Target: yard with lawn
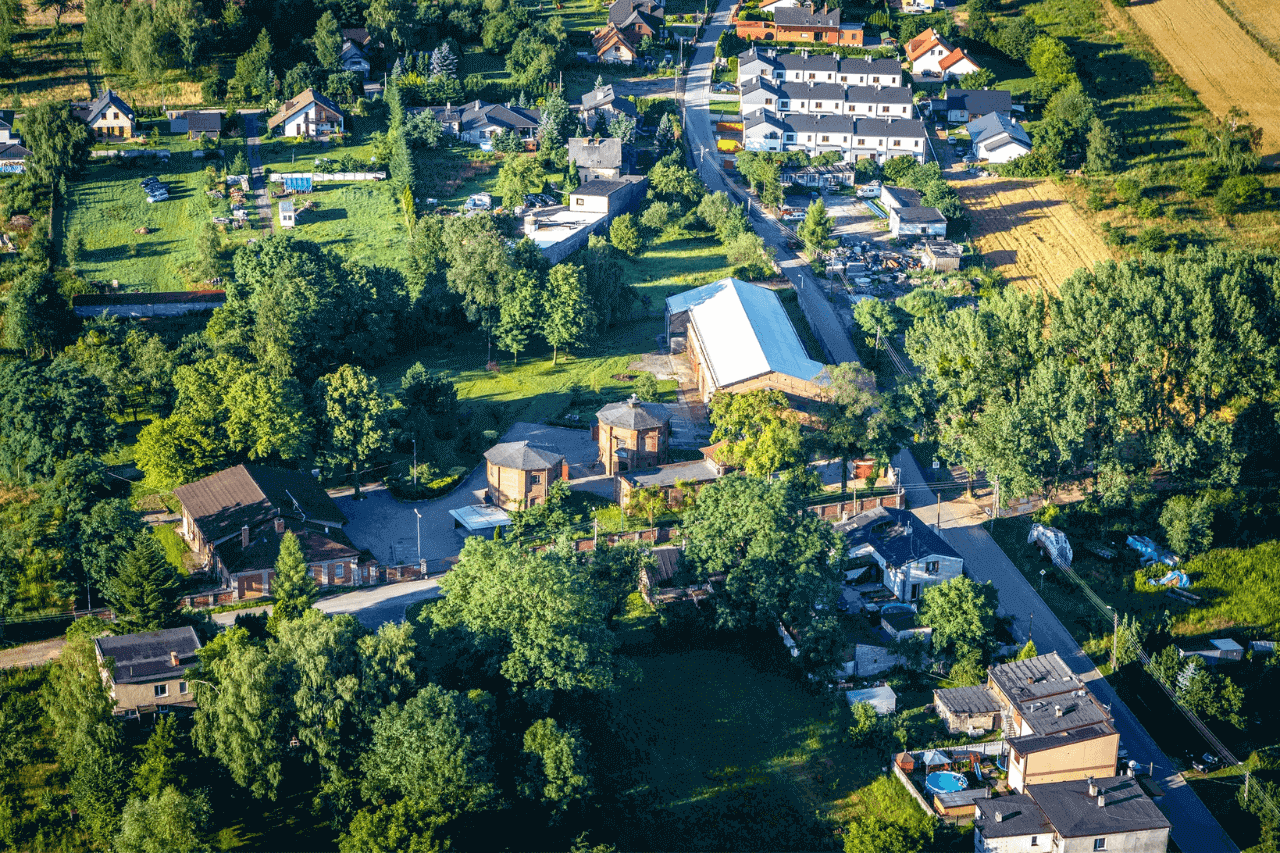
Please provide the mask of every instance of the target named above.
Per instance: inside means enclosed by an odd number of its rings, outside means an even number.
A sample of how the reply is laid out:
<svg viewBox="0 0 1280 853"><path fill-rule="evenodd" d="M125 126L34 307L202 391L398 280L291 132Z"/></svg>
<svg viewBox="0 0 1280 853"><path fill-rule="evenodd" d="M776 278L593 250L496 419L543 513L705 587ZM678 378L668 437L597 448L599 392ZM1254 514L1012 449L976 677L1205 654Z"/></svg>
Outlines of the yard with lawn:
<svg viewBox="0 0 1280 853"><path fill-rule="evenodd" d="M289 231L297 237L315 242L337 252L346 258L370 265L385 265L399 268L406 257L408 237L404 218L391 184L377 181L351 182L316 181L312 193L296 193L289 197L297 212L295 227ZM279 204L283 199L272 197L272 216L279 232ZM274 193L281 184L272 184ZM308 203L315 207L303 210Z"/></svg>
<svg viewBox="0 0 1280 853"><path fill-rule="evenodd" d="M446 142L435 149L417 149L414 153L416 173L418 177L418 196L420 201L428 197L437 199L440 205L455 207L464 204L468 197L476 193L494 191L500 166L500 155L482 150L477 146L453 140L446 136Z"/></svg>

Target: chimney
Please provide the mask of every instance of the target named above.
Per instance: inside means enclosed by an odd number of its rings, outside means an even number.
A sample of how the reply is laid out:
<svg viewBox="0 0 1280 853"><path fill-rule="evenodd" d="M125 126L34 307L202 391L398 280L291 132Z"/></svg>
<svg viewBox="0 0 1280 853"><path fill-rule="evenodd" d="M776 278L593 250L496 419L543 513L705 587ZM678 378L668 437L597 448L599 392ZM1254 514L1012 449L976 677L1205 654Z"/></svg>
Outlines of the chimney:
<svg viewBox="0 0 1280 853"><path fill-rule="evenodd" d="M285 519L281 516L277 516L275 520L275 532L282 535L285 531Z"/></svg>
<svg viewBox="0 0 1280 853"><path fill-rule="evenodd" d="M633 393L628 399L627 402L628 406L634 409L638 407L640 402L638 398L637 394Z"/></svg>
<svg viewBox="0 0 1280 853"><path fill-rule="evenodd" d="M1094 777L1090 776L1088 779L1088 792L1090 797L1098 796L1098 787Z"/></svg>
<svg viewBox="0 0 1280 853"><path fill-rule="evenodd" d="M996 822L1003 822L1004 818L1004 813L998 810L996 810L994 815Z"/></svg>
<svg viewBox="0 0 1280 853"><path fill-rule="evenodd" d="M1055 704L1054 708L1055 712L1055 717L1060 719L1063 715L1063 709L1061 705Z"/></svg>
<svg viewBox="0 0 1280 853"><path fill-rule="evenodd" d="M241 529L241 544L243 548L247 548L250 543L250 529L248 525L244 525Z"/></svg>
<svg viewBox="0 0 1280 853"><path fill-rule="evenodd" d="M1030 685L1034 683L1034 680L1032 676L1027 676L1026 679L1026 683Z"/></svg>
<svg viewBox="0 0 1280 853"><path fill-rule="evenodd" d="M1099 793L1097 797L1097 806L1100 808L1104 808L1106 803L1105 802L1105 794Z"/></svg>
<svg viewBox="0 0 1280 853"><path fill-rule="evenodd" d="M180 659L178 653L174 651L169 652L171 666L176 667L180 665Z"/></svg>

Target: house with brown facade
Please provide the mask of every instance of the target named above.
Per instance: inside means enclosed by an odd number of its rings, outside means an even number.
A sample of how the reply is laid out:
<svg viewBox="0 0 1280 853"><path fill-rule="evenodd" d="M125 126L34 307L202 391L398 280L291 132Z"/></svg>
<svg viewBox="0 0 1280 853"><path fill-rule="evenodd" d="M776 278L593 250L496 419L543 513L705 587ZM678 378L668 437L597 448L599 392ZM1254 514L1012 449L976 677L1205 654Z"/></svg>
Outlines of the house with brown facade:
<svg viewBox="0 0 1280 853"><path fill-rule="evenodd" d="M289 531L297 538L315 581L321 585L357 585L378 581L378 568L372 556L356 548L342 531L348 520L315 478L307 473L263 466L240 465L173 490L183 509L179 532L204 565L220 577L235 599L269 594L282 538Z"/></svg>
<svg viewBox="0 0 1280 853"><path fill-rule="evenodd" d="M661 490L669 507L677 507L687 498L692 496L703 486L718 479L729 471L729 466L715 458L721 444L701 448L702 459L670 463L647 469L616 473L614 484L614 497L620 507L625 511L633 492L638 489L657 488Z"/></svg>
<svg viewBox="0 0 1280 853"><path fill-rule="evenodd" d="M1118 762L1119 736L1109 709L1101 704L1080 678L1054 653L990 667L985 687L934 690L935 707L952 732L977 731L998 726L1003 729L1009 749L1009 786L1020 793L1028 786L1112 775ZM984 699L977 691L982 689L988 696Z"/></svg>
<svg viewBox="0 0 1280 853"><path fill-rule="evenodd" d="M125 101L109 88L92 101L72 104L72 112L89 126L98 141L123 141L131 139L137 134L137 124L134 113Z"/></svg>
<svg viewBox="0 0 1280 853"><path fill-rule="evenodd" d="M95 653L104 683L115 703L114 714L129 716L155 712L162 708L195 708L194 694L185 674L187 668L197 666L198 660L196 654L202 645L191 626L119 636L103 636L94 640Z"/></svg>
<svg viewBox="0 0 1280 853"><path fill-rule="evenodd" d="M782 391L799 409L807 402L827 400L830 377L826 366L810 358L777 294L768 288L732 278L727 278L669 297L666 301L666 335L670 352L688 354L702 400L707 401L719 390L739 394L764 388Z"/></svg>
<svg viewBox="0 0 1280 853"><path fill-rule="evenodd" d="M599 457L608 476L624 471L650 468L666 463L670 431L671 414L665 404L642 402L633 394L628 400L607 405L597 412L597 422L592 426L593 438L599 446Z"/></svg>
<svg viewBox="0 0 1280 853"><path fill-rule="evenodd" d="M864 46L864 29L861 23L841 23L841 8L825 6L820 9L813 5L794 5L780 6L776 4L769 8L774 20L746 20L735 17L733 21L738 38L753 40L757 39L806 44L822 44L857 47Z"/></svg>
<svg viewBox="0 0 1280 853"><path fill-rule="evenodd" d="M568 465L563 454L548 447L536 445L526 440L498 444L485 452L486 468L486 500L502 509L517 510L545 503L552 483L560 479L568 480Z"/></svg>

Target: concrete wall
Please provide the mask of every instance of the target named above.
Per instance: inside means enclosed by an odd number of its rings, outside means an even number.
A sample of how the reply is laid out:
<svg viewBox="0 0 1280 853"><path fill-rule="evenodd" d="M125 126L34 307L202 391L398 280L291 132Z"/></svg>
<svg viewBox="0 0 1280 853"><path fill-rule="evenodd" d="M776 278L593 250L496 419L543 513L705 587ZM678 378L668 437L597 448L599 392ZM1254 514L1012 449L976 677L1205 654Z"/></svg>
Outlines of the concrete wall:
<svg viewBox="0 0 1280 853"><path fill-rule="evenodd" d="M1167 850L1168 840L1168 829L1156 829L1150 830L1077 838L1060 838L1060 846L1056 849L1062 853L1093 853L1095 838L1106 837L1105 853L1163 853Z"/></svg>
<svg viewBox="0 0 1280 853"><path fill-rule="evenodd" d="M116 702L116 710L135 710L142 705L171 705L194 700L190 685L183 679L171 679L142 684L115 684L111 690ZM164 686L167 690L167 695L162 697L154 695L156 686ZM186 685L187 693L182 693L179 688Z"/></svg>
<svg viewBox="0 0 1280 853"><path fill-rule="evenodd" d="M1115 775L1120 734L1113 733L1104 736L1026 755L1020 755L1011 747L1009 767L1009 784L1015 791L1024 792L1027 785L1031 785Z"/></svg>

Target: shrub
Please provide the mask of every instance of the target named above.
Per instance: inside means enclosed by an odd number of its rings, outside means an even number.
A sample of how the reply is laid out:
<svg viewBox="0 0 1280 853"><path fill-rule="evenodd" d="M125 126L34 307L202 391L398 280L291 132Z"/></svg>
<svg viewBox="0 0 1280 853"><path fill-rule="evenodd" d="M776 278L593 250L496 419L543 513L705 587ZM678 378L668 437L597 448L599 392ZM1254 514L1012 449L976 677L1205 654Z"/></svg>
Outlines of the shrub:
<svg viewBox="0 0 1280 853"><path fill-rule="evenodd" d="M1228 178L1223 182L1214 199L1215 208L1220 214L1227 215L1256 206L1263 201L1265 190L1261 180L1252 175L1240 175Z"/></svg>
<svg viewBox="0 0 1280 853"><path fill-rule="evenodd" d="M1116 181L1115 186L1116 193L1121 202L1131 207L1136 207L1142 199L1142 189L1135 180L1128 178L1121 178Z"/></svg>

